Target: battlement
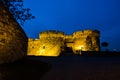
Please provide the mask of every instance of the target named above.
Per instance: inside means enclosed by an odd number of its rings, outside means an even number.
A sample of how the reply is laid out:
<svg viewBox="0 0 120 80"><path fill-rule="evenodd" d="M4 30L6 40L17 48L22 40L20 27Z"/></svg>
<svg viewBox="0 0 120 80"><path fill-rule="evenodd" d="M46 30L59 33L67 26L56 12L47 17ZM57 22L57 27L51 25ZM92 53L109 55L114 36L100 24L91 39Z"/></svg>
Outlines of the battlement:
<svg viewBox="0 0 120 80"><path fill-rule="evenodd" d="M73 34L69 35L65 35L64 32L52 30L48 30L50 31L44 31L39 34L39 38L52 37L57 37L68 38L72 38L70 39L74 38L87 37L88 35L97 36L99 37L100 36L100 32L97 30L92 30L94 31L90 30L86 30L82 31L82 30L74 32Z"/></svg>
<svg viewBox="0 0 120 80"><path fill-rule="evenodd" d="M48 30L50 31L44 31L39 34L39 38L50 37L63 37L64 36L64 32L52 30Z"/></svg>
<svg viewBox="0 0 120 80"><path fill-rule="evenodd" d="M40 33L40 35L43 34L63 34L64 36L64 32L60 31L52 30L48 30L50 31L44 31Z"/></svg>
<svg viewBox="0 0 120 80"><path fill-rule="evenodd" d="M77 31L73 33L73 35L80 34L89 34L93 32L92 30L83 30L85 31L79 30L81 31Z"/></svg>

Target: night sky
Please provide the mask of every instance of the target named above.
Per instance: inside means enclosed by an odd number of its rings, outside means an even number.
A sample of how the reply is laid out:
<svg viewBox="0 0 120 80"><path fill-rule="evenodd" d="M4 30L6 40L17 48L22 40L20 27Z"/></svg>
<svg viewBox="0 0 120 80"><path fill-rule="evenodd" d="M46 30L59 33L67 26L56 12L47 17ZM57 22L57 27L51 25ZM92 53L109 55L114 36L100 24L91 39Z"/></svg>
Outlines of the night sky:
<svg viewBox="0 0 120 80"><path fill-rule="evenodd" d="M116 49L120 51L120 12L120 0L24 0L24 7L30 8L31 9L31 13L35 16L35 19L30 21L27 21L23 27L28 37L33 38L38 38L38 36L41 31L48 30L57 30L65 32L65 34L71 34L76 31L81 30L90 29L94 30L96 29L100 31L101 32L101 36L100 38L101 42L105 41L109 43L108 49L111 50Z"/></svg>

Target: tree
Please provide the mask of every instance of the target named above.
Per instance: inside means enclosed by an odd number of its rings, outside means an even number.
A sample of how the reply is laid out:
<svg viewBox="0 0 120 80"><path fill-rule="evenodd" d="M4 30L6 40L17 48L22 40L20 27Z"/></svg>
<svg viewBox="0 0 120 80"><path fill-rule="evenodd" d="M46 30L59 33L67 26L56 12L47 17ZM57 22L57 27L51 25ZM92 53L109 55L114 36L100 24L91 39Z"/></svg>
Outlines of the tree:
<svg viewBox="0 0 120 80"><path fill-rule="evenodd" d="M18 23L20 23L20 25L23 25L24 24L26 20L30 20L36 18L30 13L30 9L28 8L23 8L23 0L0 0L3 2L4 6L8 8L9 11L13 16Z"/></svg>
<svg viewBox="0 0 120 80"><path fill-rule="evenodd" d="M108 47L108 42L102 42L102 46L104 47ZM107 50L107 49L106 48L106 50Z"/></svg>

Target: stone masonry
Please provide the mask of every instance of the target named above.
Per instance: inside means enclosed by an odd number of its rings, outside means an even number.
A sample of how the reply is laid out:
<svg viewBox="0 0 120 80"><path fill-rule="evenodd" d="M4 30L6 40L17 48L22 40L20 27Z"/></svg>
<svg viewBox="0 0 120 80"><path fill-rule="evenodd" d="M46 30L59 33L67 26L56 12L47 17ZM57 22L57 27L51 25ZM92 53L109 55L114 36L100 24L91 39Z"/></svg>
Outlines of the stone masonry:
<svg viewBox="0 0 120 80"><path fill-rule="evenodd" d="M12 62L25 56L26 54L27 56L27 41L28 41L27 37L25 33L20 26L13 17L8 10L3 4L1 1L1 0L0 1L0 64L5 63Z"/></svg>
<svg viewBox="0 0 120 80"><path fill-rule="evenodd" d="M79 50L84 51L99 51L100 49L100 42L99 38L100 36L100 32L97 30L91 31L93 30L87 30L74 32L72 35L65 35L63 32L51 30L52 31L45 31L41 32L38 39L34 39L30 38L28 40L28 54L26 55L42 56L59 56L62 51L65 51L66 47L71 48L75 55L76 53L77 55L78 51L81 51Z"/></svg>

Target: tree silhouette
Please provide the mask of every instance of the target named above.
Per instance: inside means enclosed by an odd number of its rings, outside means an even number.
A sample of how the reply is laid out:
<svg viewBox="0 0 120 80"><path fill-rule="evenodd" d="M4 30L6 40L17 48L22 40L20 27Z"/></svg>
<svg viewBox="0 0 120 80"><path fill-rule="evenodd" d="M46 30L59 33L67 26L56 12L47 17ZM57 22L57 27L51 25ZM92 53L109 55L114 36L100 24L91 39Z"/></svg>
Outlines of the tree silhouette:
<svg viewBox="0 0 120 80"><path fill-rule="evenodd" d="M30 9L28 8L23 8L23 0L0 0L3 2L4 6L8 8L9 11L13 16L18 23L20 23L20 25L23 25L26 20L30 20L36 18L30 13Z"/></svg>
<svg viewBox="0 0 120 80"><path fill-rule="evenodd" d="M104 47L108 47L109 43L108 45L108 42L102 42L102 46ZM107 49L106 48L106 50L107 50Z"/></svg>

